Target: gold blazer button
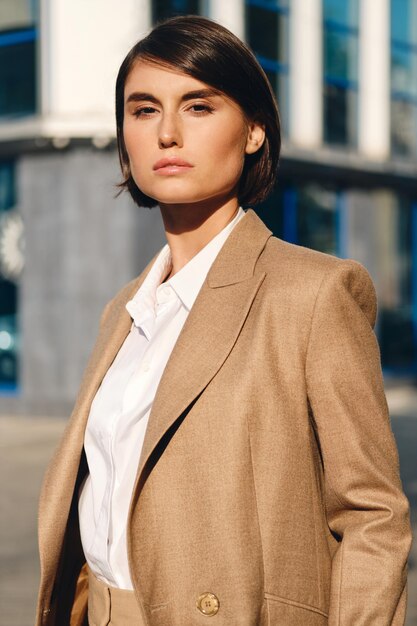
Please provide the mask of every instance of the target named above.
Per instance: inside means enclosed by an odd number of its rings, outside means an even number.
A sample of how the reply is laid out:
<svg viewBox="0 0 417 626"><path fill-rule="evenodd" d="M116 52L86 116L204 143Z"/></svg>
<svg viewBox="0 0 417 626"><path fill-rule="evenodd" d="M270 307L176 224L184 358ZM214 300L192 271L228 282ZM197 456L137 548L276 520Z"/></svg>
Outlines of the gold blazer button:
<svg viewBox="0 0 417 626"><path fill-rule="evenodd" d="M210 592L205 592L200 595L197 601L197 607L199 611L203 614L207 616L213 616L218 612L220 603L216 595Z"/></svg>

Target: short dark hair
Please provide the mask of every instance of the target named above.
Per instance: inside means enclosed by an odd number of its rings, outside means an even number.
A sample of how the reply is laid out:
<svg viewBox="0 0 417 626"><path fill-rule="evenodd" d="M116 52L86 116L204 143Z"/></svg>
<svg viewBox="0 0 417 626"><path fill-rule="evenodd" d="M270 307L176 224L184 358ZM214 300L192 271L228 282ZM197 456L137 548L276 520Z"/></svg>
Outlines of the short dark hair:
<svg viewBox="0 0 417 626"><path fill-rule="evenodd" d="M136 204L150 208L157 205L157 201L141 192L132 176L123 134L124 108L124 90L126 81L136 61L141 60L173 68L215 88L236 102L249 120L265 125L265 140L261 148L253 154L245 156L245 161L238 189L238 198L241 205L246 206L257 204L265 199L273 189L277 173L281 146L281 129L278 108L271 86L264 72L250 48L225 27L207 18L195 15L174 16L157 24L147 36L134 45L121 64L116 81L116 117L118 150L123 180L118 186L129 191Z"/></svg>

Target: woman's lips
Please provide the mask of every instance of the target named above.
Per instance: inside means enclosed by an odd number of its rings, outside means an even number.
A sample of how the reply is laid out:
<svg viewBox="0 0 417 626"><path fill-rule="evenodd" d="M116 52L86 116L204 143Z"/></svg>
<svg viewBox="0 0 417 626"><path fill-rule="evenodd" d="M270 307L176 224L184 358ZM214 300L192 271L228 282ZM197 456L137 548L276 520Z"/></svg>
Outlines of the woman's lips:
<svg viewBox="0 0 417 626"><path fill-rule="evenodd" d="M190 170L193 166L189 163L183 160L176 157L168 157L158 161L154 164L153 169L157 175L170 175L184 172Z"/></svg>
<svg viewBox="0 0 417 626"><path fill-rule="evenodd" d="M155 172L155 174L160 175L170 175L180 173L182 173L191 169L193 168L190 166L164 166L166 167L158 168Z"/></svg>

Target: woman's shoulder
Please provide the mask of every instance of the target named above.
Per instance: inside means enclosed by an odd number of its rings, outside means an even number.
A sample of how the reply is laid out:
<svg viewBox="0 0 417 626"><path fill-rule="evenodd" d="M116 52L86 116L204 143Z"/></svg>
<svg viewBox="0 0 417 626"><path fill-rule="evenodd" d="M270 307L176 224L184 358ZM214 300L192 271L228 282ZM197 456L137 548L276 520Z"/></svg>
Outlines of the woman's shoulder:
<svg viewBox="0 0 417 626"><path fill-rule="evenodd" d="M259 260L261 270L265 271L267 275L265 286L270 297L277 302L282 301L283 296L287 302L293 302L307 310L312 310L320 294L330 307L334 306L336 300L346 298L355 301L367 315L371 323L375 323L377 307L377 299L375 287L371 275L363 264L351 258L340 258L334 255L317 251L303 246L286 242L271 235Z"/></svg>
<svg viewBox="0 0 417 626"><path fill-rule="evenodd" d="M336 255L319 251L297 244L285 241L275 236L271 236L268 240L260 260L264 270L280 279L284 278L293 283L300 282L304 284L318 282L320 284L326 274L351 273L366 274L370 278L369 273L363 264L351 258L341 258Z"/></svg>

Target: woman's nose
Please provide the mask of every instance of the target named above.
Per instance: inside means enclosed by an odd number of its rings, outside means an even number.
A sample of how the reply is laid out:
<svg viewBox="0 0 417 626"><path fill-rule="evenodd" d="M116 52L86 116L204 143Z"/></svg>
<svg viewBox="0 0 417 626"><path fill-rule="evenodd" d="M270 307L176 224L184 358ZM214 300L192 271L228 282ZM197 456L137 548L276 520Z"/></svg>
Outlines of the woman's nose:
<svg viewBox="0 0 417 626"><path fill-rule="evenodd" d="M166 114L162 116L159 128L158 144L160 148L166 148L175 145L182 148L182 134L180 122L177 116L173 114Z"/></svg>

